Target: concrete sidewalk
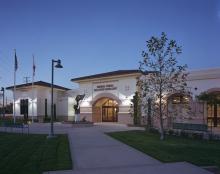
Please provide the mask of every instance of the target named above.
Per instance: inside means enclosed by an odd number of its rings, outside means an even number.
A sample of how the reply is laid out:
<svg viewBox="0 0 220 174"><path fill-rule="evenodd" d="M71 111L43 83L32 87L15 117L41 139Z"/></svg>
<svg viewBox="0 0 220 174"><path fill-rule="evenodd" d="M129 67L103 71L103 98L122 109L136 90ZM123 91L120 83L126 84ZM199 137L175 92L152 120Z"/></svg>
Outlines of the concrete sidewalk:
<svg viewBox="0 0 220 174"><path fill-rule="evenodd" d="M104 132L120 130L124 130L133 129L120 125L95 125L97 126L86 128L76 128L68 130L68 134L70 142L71 154L73 161L74 170L62 171L58 171L44 172L44 174L114 174L155 174L165 173L168 174L212 174L205 170L191 164L184 162L174 163L170 163L164 164L159 161L116 140L104 134Z"/></svg>

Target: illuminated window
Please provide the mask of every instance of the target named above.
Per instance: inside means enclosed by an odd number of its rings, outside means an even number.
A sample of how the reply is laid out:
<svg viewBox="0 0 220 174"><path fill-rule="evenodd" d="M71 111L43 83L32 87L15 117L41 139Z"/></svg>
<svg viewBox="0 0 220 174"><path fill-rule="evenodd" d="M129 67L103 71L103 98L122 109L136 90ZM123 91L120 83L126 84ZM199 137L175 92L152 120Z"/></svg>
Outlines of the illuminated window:
<svg viewBox="0 0 220 174"><path fill-rule="evenodd" d="M181 100L180 101L180 96L176 96L172 98L172 103L175 104L179 104Z"/></svg>
<svg viewBox="0 0 220 174"><path fill-rule="evenodd" d="M172 103L175 104L184 104L189 103L190 98L188 97L190 96L177 95L173 95L175 96L171 96Z"/></svg>
<svg viewBox="0 0 220 174"><path fill-rule="evenodd" d="M114 100L108 99L108 100L104 102L103 106L114 106L118 105L116 101Z"/></svg>
<svg viewBox="0 0 220 174"><path fill-rule="evenodd" d="M182 96L182 103L189 103L189 97L187 96Z"/></svg>

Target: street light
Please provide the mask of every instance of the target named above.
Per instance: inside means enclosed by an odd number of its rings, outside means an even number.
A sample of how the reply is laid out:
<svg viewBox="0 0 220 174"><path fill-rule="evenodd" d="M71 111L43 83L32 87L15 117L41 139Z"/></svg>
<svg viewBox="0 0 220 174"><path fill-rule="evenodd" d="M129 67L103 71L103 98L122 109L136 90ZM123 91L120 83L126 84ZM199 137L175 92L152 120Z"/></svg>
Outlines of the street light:
<svg viewBox="0 0 220 174"><path fill-rule="evenodd" d="M5 111L4 102L5 94L5 90L2 86L1 90L3 93L3 118L5 118Z"/></svg>
<svg viewBox="0 0 220 174"><path fill-rule="evenodd" d="M52 59L52 71L51 86L51 124L50 135L49 133L48 138L53 138L55 137L54 133L53 124L54 114L53 99L53 91L54 75L54 67L56 68L63 68L62 64L61 66L61 61L60 59L56 60ZM57 64L54 66L54 63L58 63Z"/></svg>

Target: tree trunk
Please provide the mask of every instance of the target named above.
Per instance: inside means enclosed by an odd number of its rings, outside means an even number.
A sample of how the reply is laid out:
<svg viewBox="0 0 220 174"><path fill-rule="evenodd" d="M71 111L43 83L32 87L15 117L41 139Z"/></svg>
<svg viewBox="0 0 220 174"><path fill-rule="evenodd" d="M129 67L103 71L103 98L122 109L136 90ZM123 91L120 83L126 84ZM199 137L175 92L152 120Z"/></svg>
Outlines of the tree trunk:
<svg viewBox="0 0 220 174"><path fill-rule="evenodd" d="M149 97L148 102L148 107L147 120L147 131L149 131L150 130L152 126L151 119L151 100Z"/></svg>

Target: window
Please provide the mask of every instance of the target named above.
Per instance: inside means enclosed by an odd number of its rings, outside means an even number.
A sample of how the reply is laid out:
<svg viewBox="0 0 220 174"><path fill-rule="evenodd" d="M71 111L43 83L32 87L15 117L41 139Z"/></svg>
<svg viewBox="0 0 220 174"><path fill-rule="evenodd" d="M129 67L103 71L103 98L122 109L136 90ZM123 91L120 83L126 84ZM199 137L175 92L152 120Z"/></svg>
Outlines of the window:
<svg viewBox="0 0 220 174"><path fill-rule="evenodd" d="M20 113L21 115L26 114L28 114L28 99L21 99L20 102Z"/></svg>
<svg viewBox="0 0 220 174"><path fill-rule="evenodd" d="M176 97L172 97L172 103L175 104L179 104L181 101L180 96L174 96Z"/></svg>
<svg viewBox="0 0 220 174"><path fill-rule="evenodd" d="M190 97L185 95L173 95L175 96L171 96L172 104L184 104L189 103Z"/></svg>
<svg viewBox="0 0 220 174"><path fill-rule="evenodd" d="M48 115L47 110L47 99L45 99L45 117L49 116Z"/></svg>
<svg viewBox="0 0 220 174"><path fill-rule="evenodd" d="M108 99L108 100L104 102L103 106L116 106L117 104L118 103L114 100Z"/></svg>

